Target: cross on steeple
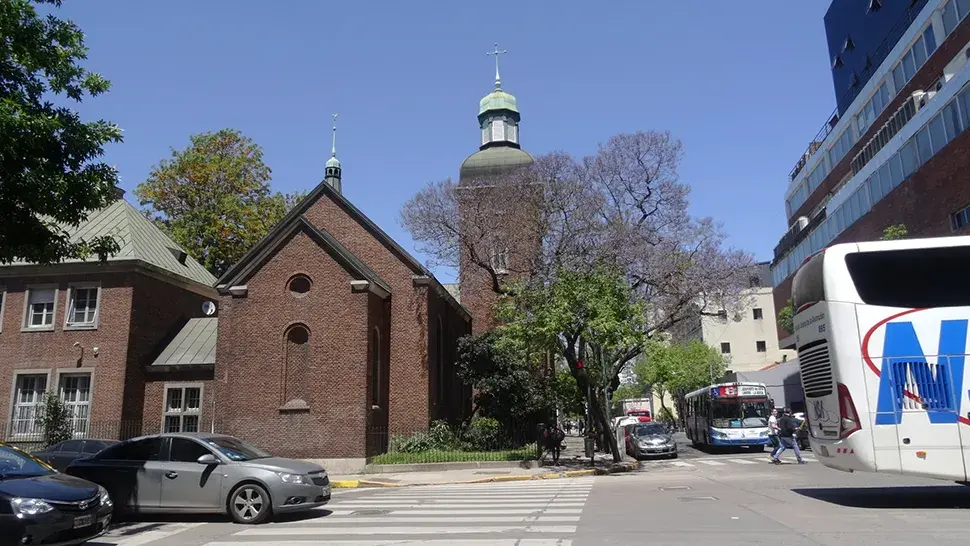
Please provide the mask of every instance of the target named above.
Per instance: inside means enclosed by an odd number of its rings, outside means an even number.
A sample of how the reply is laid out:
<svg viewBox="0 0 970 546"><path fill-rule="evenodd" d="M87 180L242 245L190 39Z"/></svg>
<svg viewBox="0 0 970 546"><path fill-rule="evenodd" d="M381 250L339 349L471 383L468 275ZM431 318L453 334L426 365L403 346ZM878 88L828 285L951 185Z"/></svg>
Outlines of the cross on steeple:
<svg viewBox="0 0 970 546"><path fill-rule="evenodd" d="M494 45L494 51L486 53L490 56L493 55L495 56L495 89L501 89L501 83L499 65L499 56L502 54L507 54L507 50L499 50L497 42Z"/></svg>
<svg viewBox="0 0 970 546"><path fill-rule="evenodd" d="M336 141L336 122L338 117L337 113L332 114L333 122L332 133L333 131L332 140L332 157L336 157L336 149L335 145Z"/></svg>

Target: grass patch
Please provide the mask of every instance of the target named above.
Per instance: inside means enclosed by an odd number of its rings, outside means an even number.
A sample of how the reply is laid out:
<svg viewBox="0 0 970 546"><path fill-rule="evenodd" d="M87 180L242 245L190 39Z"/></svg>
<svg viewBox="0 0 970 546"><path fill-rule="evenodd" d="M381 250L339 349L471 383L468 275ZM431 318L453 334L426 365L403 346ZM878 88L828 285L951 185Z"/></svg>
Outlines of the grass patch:
<svg viewBox="0 0 970 546"><path fill-rule="evenodd" d="M521 448L509 450L476 452L472 451L444 450L433 450L409 453L405 452L390 452L373 457L369 464L379 464L384 465L430 463L457 462L502 461L517 461L534 460L536 456L536 445L532 444Z"/></svg>

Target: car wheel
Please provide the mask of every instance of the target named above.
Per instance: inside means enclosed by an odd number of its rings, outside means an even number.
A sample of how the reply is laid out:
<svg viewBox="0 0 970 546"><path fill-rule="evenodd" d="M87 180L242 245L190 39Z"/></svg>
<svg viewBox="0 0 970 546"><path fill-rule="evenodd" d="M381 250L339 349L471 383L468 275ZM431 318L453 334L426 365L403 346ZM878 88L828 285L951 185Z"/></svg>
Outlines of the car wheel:
<svg viewBox="0 0 970 546"><path fill-rule="evenodd" d="M237 487L230 495L228 509L231 516L236 523L245 524L257 524L265 522L269 517L272 511L271 503L269 495L264 488L255 484L244 484Z"/></svg>

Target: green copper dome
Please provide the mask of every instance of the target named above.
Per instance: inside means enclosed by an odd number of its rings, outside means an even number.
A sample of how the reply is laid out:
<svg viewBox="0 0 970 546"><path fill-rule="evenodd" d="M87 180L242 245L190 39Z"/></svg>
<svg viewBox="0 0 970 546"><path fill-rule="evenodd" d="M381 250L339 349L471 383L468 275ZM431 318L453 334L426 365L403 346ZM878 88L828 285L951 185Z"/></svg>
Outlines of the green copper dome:
<svg viewBox="0 0 970 546"><path fill-rule="evenodd" d="M470 156L461 164L459 181L482 180L507 173L518 168L530 166L535 162L530 154L519 148L506 146L496 146L477 151Z"/></svg>
<svg viewBox="0 0 970 546"><path fill-rule="evenodd" d="M492 92L481 99L480 104L480 110L479 115L489 111L500 110L509 110L517 113L517 102L514 96L500 89L497 89Z"/></svg>

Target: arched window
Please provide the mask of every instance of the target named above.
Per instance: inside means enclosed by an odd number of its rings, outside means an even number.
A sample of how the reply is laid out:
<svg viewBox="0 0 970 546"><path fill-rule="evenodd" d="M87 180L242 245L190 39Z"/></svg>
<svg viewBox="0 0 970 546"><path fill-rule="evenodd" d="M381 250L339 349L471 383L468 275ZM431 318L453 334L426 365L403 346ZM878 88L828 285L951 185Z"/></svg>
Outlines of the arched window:
<svg viewBox="0 0 970 546"><path fill-rule="evenodd" d="M373 406L380 406L381 398L381 349L380 332L379 328L375 326L372 331L371 338L371 397Z"/></svg>
<svg viewBox="0 0 970 546"><path fill-rule="evenodd" d="M310 380L309 351L309 343L310 333L307 327L301 324L297 324L288 328L285 334L285 356L283 380L283 397L284 407L295 409L301 409L309 406L307 402L309 397L308 386Z"/></svg>
<svg viewBox="0 0 970 546"><path fill-rule="evenodd" d="M301 298L306 296L310 290L312 283L311 279L307 276L302 274L298 274L290 278L287 284L287 287L290 293L294 297Z"/></svg>

